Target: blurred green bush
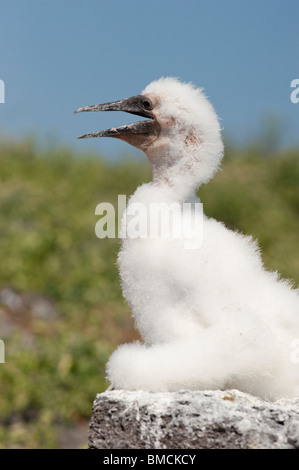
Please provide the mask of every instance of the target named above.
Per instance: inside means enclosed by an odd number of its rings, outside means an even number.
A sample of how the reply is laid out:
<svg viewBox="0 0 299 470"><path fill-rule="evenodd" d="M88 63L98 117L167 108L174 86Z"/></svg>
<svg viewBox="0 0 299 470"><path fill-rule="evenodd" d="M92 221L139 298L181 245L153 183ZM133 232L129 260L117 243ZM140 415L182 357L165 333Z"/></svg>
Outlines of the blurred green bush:
<svg viewBox="0 0 299 470"><path fill-rule="evenodd" d="M114 164L93 155L76 155L68 149L38 150L31 140L20 142L2 142L0 152L0 289L11 288L19 297L31 293L42 296L54 305L55 314L44 318L35 313L29 303L21 312L0 301L0 336L5 342L5 364L0 364L0 448L49 448L86 445L87 440L86 431L95 394L107 388L103 368L109 356L118 344L137 338L127 305L123 301L115 262L119 244L119 239L97 239L94 230L96 221L95 208L99 202L108 201L117 205L117 194L130 195L139 184L150 180L150 170L145 158L138 160L123 159ZM275 270L299 284L299 150L294 150L265 157L257 146L238 150L229 148L221 170L212 182L198 190L206 214L258 239L266 267ZM74 427L84 431L72 441Z"/></svg>

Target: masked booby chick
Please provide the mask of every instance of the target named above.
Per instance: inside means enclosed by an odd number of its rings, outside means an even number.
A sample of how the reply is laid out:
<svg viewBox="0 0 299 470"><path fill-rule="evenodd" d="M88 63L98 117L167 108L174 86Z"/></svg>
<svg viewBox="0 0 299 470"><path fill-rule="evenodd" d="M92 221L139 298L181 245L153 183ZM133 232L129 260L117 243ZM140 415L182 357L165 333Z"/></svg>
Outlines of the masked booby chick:
<svg viewBox="0 0 299 470"><path fill-rule="evenodd" d="M227 229L223 224L203 216L203 240L199 247L186 246L184 237L124 237L118 258L118 263L124 296L131 307L133 318L145 342L121 345L112 355L107 365L107 376L113 387L118 389L158 391L176 391L180 389L216 389L235 388L271 400L281 397L299 395L299 366L292 359L292 342L299 338L299 293L290 284L264 269L258 247L251 238ZM144 151L152 167L152 182L139 186L129 201L123 222L125 230L130 220L130 207L137 202L148 208L152 202L172 204L194 203L198 187L212 178L219 166L222 157L223 147L219 123L215 111L201 90L172 78L163 78L149 84L140 95L110 103L80 108L76 111L109 111L120 110L147 118L139 122L81 136L80 138L99 137L112 137L121 139ZM139 223L146 224L147 216ZM144 229L148 235L148 224Z"/></svg>

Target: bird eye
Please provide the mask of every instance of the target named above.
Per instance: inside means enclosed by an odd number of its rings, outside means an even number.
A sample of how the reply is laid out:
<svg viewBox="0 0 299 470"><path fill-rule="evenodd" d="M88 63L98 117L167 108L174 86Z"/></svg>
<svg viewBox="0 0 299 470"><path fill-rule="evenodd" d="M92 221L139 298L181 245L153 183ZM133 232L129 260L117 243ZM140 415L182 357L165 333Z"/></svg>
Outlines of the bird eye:
<svg viewBox="0 0 299 470"><path fill-rule="evenodd" d="M143 103L143 107L147 110L150 110L152 107L152 105L150 101L148 100L143 100L142 105Z"/></svg>

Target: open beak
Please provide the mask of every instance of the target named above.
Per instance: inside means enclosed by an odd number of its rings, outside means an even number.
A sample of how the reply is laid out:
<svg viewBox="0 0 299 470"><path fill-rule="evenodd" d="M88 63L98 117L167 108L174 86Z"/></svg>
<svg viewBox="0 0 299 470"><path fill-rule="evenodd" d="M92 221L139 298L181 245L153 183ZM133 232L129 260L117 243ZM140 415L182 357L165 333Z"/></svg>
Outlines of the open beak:
<svg viewBox="0 0 299 470"><path fill-rule="evenodd" d="M123 111L132 114L148 118L150 119L100 131L81 135L78 139L98 137L112 137L122 139L135 146L140 147L145 139L146 139L150 136L159 134L159 126L151 110L151 102L145 96L137 95L127 99L96 105L78 108L74 113L84 112L107 111Z"/></svg>

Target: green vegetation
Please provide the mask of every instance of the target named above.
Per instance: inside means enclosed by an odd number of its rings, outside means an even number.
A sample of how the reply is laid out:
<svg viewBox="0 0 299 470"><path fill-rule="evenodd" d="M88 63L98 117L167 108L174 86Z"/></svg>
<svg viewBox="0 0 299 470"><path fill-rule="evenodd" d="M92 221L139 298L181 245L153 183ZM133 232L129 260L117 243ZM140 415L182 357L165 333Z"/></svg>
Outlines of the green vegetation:
<svg viewBox="0 0 299 470"><path fill-rule="evenodd" d="M68 149L38 150L31 141L18 143L2 142L0 153L0 290L8 287L22 296L29 293L42 296L53 303L55 314L43 317L35 314L29 307L20 313L0 301L0 336L5 342L5 364L0 364L0 448L51 448L77 445L86 446L87 437L66 443L66 438L75 429L86 430L95 394L107 388L104 370L107 359L118 344L137 338L130 316L129 310L122 298L115 261L119 245L119 239L97 239L94 230L96 221L95 208L99 202L108 201L117 205L117 194L131 194L138 184L150 180L150 169L144 157L138 161L125 159L113 164L92 155L74 155ZM199 192L206 214L258 239L266 266L299 283L299 150L263 157L258 147L239 150L230 149L224 160L222 171L207 185L201 188Z"/></svg>

